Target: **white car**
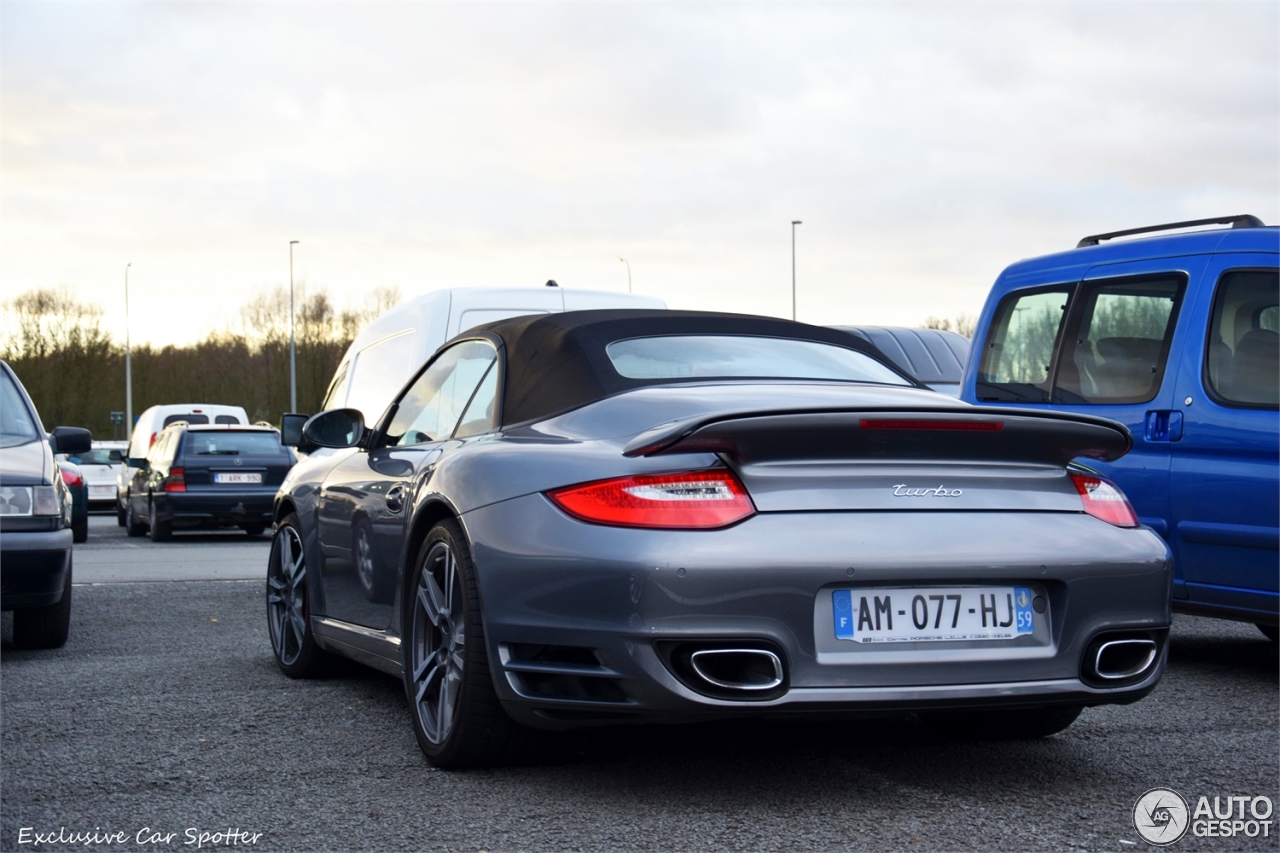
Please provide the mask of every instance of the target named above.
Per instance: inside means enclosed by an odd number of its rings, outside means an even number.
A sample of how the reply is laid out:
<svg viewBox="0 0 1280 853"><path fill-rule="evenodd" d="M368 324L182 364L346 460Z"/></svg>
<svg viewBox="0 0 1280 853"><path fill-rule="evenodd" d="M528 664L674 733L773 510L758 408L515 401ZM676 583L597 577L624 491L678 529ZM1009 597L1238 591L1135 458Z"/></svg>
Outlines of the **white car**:
<svg viewBox="0 0 1280 853"><path fill-rule="evenodd" d="M94 441L89 451L73 454L57 454L59 461L70 461L78 466L86 484L89 509L100 509L109 508L115 504L117 496L117 476L124 464L124 457L128 443L124 441Z"/></svg>

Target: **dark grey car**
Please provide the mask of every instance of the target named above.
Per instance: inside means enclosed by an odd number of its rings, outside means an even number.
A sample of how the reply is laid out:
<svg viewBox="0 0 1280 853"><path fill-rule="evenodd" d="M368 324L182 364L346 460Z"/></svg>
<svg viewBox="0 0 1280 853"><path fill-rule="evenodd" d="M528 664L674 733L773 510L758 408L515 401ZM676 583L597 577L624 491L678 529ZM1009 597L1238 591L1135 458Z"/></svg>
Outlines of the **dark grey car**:
<svg viewBox="0 0 1280 853"><path fill-rule="evenodd" d="M1121 492L1086 469L1068 467L1073 457L1116 458L1131 447L1126 429L1105 419L973 407L926 390L874 357L875 349L839 331L766 318L692 312L596 311L516 318L478 327L443 346L371 427L352 409L320 413L300 431L310 456L295 467L279 491L267 590L269 626L278 666L291 677L314 676L334 653L403 677L420 746L433 764L455 767L503 761L529 728L885 709L911 711L936 724L1005 736L1042 736L1069 726L1083 706L1134 701L1152 691L1163 670L1170 617L1168 552L1161 538L1138 525Z"/></svg>

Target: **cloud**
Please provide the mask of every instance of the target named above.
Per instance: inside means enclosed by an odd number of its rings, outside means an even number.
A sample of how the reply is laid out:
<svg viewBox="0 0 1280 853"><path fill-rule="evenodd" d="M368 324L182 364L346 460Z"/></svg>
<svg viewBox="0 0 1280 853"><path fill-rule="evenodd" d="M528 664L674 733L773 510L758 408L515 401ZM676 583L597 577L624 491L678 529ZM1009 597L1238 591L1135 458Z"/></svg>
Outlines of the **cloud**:
<svg viewBox="0 0 1280 853"><path fill-rule="evenodd" d="M1277 5L1248 3L1079 4L426 4L6 3L3 14L3 148L0 295L67 281L108 306L108 320L119 328L117 272L133 260L144 324L135 337L180 341L225 318L259 289L287 278L286 241L299 238L299 269L342 301L378 284L398 284L409 294L440 286L525 283L625 288L619 254L630 259L637 287L680 307L790 313L790 220L797 217L802 320L916 323L926 316L976 311L999 268L1019 258L1071 246L1083 233L1187 217L1249 211L1271 221L1280 217L1277 145Z"/></svg>

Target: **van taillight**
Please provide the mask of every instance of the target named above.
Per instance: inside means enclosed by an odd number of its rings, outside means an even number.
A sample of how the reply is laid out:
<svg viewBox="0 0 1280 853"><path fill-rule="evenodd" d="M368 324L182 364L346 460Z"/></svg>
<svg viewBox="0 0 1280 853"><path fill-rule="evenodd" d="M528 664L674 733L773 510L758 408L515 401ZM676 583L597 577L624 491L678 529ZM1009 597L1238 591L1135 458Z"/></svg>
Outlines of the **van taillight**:
<svg viewBox="0 0 1280 853"><path fill-rule="evenodd" d="M152 433L149 444L149 447L153 446L156 440L158 433Z"/></svg>
<svg viewBox="0 0 1280 853"><path fill-rule="evenodd" d="M1081 497L1086 513L1118 527L1131 528L1139 526L1136 514L1122 491L1114 484L1104 479L1075 472L1069 472L1071 479Z"/></svg>
<svg viewBox="0 0 1280 853"><path fill-rule="evenodd" d="M687 529L707 529L727 526L753 515L755 508L745 489L732 472L727 468L656 475L635 475L562 488L546 494L561 509L580 520L607 525L648 528Z"/></svg>
<svg viewBox="0 0 1280 853"><path fill-rule="evenodd" d="M186 492L185 477L185 470L181 467L175 467L170 470L169 475L163 479L162 483L164 492Z"/></svg>

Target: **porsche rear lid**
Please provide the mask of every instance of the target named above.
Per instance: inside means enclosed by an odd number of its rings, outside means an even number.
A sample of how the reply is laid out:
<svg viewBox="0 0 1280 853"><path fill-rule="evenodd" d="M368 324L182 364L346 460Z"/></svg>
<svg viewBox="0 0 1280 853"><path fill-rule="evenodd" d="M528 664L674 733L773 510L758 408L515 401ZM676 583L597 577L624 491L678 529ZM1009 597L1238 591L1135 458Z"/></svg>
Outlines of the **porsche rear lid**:
<svg viewBox="0 0 1280 853"><path fill-rule="evenodd" d="M623 451L629 457L669 457L674 466L682 454L715 453L736 470L759 511L889 510L894 511L985 510L1082 511L1081 498L1066 469L1070 460L1083 457L1110 461L1126 453L1132 442L1125 427L1103 419L958 406L946 409L843 409L737 412L703 415L655 427L631 439Z"/></svg>

